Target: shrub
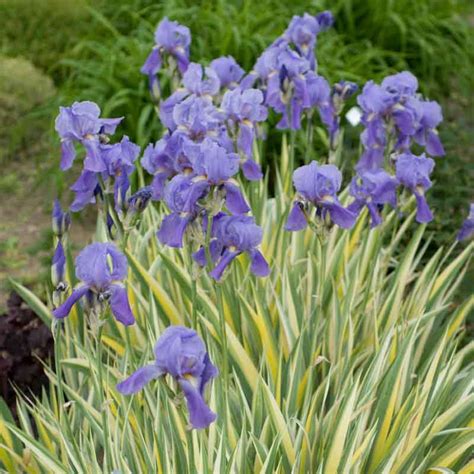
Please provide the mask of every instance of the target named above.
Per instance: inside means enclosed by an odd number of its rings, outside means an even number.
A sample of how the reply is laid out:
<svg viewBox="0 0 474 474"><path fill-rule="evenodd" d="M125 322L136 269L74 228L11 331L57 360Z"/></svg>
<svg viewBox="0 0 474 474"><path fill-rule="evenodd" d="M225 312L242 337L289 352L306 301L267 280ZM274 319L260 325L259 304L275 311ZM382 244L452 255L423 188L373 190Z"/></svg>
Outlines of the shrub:
<svg viewBox="0 0 474 474"><path fill-rule="evenodd" d="M15 155L28 142L32 143L38 140L47 128L42 117L38 118L36 111L47 103L55 93L55 89L51 79L33 66L30 61L20 58L14 58L0 57L0 125L1 129L0 138L0 161Z"/></svg>

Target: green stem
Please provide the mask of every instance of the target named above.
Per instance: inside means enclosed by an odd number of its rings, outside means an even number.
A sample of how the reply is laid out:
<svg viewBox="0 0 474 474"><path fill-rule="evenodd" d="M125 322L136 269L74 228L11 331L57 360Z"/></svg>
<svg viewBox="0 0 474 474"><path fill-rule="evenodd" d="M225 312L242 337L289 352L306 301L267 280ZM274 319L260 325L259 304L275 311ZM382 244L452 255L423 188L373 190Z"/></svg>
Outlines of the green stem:
<svg viewBox="0 0 474 474"><path fill-rule="evenodd" d="M104 465L105 471L108 472L112 467L112 461L109 446L109 430L107 416L107 408L105 405L103 386L104 388L103 379L102 345L101 340L102 336L103 326L100 326L98 332L96 346L98 370L99 386L98 394L99 396L99 408L101 413L104 442L104 454L105 452L104 461L105 459Z"/></svg>
<svg viewBox="0 0 474 474"><path fill-rule="evenodd" d="M110 199L110 195L107 192L105 183L102 177L98 173L98 178L102 192L103 197L106 211L105 218L105 223L107 227L107 215L110 215L117 229L119 239L123 244L124 240L124 229L122 224L113 204Z"/></svg>
<svg viewBox="0 0 474 474"><path fill-rule="evenodd" d="M206 259L209 272L212 268L212 258L210 250L210 245L212 228L213 218L214 216L208 214L208 218L207 225L205 240L205 247Z"/></svg>

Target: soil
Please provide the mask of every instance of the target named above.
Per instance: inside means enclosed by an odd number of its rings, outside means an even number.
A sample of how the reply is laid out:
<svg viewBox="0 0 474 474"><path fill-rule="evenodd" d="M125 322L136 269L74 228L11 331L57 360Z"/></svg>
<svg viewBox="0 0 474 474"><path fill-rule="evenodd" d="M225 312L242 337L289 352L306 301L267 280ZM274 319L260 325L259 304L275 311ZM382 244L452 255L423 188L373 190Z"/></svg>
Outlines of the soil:
<svg viewBox="0 0 474 474"><path fill-rule="evenodd" d="M30 394L39 395L43 386L49 383L41 361L52 359L54 354L53 339L50 329L31 311L17 294L11 293L7 301L7 312L0 316L0 395L6 402L15 417L16 413L16 396L14 386L27 395Z"/></svg>

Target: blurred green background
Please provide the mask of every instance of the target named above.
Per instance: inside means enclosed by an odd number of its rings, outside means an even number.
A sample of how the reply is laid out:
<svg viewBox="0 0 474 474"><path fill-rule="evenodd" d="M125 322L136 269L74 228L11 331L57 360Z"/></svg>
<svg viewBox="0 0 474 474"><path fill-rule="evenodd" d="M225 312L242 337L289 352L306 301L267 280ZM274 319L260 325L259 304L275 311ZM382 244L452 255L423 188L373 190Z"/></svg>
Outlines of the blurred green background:
<svg viewBox="0 0 474 474"><path fill-rule="evenodd" d="M472 182L474 65L474 2L446 0L324 0L307 1L259 0L194 1L176 0L0 0L0 166L0 309L4 303L8 276L14 276L30 284L40 282L50 255L49 213L53 197L66 191L71 178L66 178L58 171L59 145L53 127L58 105L86 99L98 102L105 116L126 116L120 131L141 145L159 137L160 128L148 96L146 78L138 72L153 44L153 31L164 15L190 26L192 37L191 60L206 62L220 55L232 54L245 69L249 69L263 49L284 30L292 15L331 9L336 19L335 28L319 36L317 52L320 72L331 81L347 79L363 84L368 79L379 79L388 74L406 69L418 76L422 93L442 104L445 120L439 130L448 155L436 161L435 184L428 198L436 211L436 220L429 225L433 233L433 245L450 243L467 213L469 200L474 198L468 184ZM93 224L93 216L86 213L75 221L73 238L78 245L85 240Z"/></svg>

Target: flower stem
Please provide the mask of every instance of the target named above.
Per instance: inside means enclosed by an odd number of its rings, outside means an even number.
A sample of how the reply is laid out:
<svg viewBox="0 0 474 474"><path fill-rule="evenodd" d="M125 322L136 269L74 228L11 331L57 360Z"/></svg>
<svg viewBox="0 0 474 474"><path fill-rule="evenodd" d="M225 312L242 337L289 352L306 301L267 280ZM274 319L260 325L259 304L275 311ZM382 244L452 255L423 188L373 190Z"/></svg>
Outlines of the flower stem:
<svg viewBox="0 0 474 474"><path fill-rule="evenodd" d="M102 345L101 340L102 336L103 326L101 325L98 330L97 337L96 346L98 370L99 386L98 394L99 396L99 408L101 413L104 442L104 469L107 473L112 467L112 461L109 446L109 433L107 415L107 408L105 403L103 387L103 376Z"/></svg>
<svg viewBox="0 0 474 474"><path fill-rule="evenodd" d="M106 211L105 216L105 223L107 227L107 215L110 215L117 229L119 240L123 243L125 242L124 235L124 229L122 224L113 204L110 199L110 195L107 192L105 183L102 177L98 173L98 178L102 192L103 197Z"/></svg>

